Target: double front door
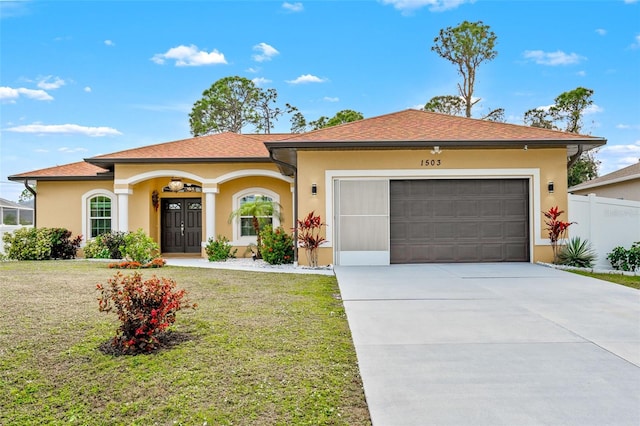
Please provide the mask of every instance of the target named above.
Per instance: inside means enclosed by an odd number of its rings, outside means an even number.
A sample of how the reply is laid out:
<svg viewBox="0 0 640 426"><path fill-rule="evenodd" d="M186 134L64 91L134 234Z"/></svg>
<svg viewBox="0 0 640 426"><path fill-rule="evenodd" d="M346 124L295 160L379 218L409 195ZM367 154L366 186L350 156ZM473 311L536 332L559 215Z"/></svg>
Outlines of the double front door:
<svg viewBox="0 0 640 426"><path fill-rule="evenodd" d="M201 253L202 229L202 200L199 198L167 198L162 200L162 251L165 253Z"/></svg>

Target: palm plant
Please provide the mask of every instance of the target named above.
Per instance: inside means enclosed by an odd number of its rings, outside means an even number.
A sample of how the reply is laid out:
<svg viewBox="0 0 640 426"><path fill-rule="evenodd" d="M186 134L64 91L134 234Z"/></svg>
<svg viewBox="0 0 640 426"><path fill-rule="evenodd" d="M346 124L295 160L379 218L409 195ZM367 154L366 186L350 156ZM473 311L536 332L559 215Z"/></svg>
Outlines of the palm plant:
<svg viewBox="0 0 640 426"><path fill-rule="evenodd" d="M593 263L596 258L596 255L587 240L582 240L578 237L574 237L569 240L569 242L559 250L558 257L558 263L565 265L577 267L588 268L592 267Z"/></svg>
<svg viewBox="0 0 640 426"><path fill-rule="evenodd" d="M240 207L232 212L229 217L229 223L238 218L250 216L252 219L252 226L255 232L257 240L256 255L257 258L262 258L261 253L261 245L262 245L260 233L264 226L270 224L265 218L273 217L281 221L283 220L283 216L281 212L282 208L280 204L267 197L258 195L254 200L242 203Z"/></svg>

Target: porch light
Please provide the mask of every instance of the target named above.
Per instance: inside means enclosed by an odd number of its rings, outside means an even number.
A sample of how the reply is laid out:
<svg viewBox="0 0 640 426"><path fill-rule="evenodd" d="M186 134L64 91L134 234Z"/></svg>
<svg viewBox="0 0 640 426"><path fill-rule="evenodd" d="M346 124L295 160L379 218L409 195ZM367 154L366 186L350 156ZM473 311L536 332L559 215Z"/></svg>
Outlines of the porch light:
<svg viewBox="0 0 640 426"><path fill-rule="evenodd" d="M439 146L434 146L433 150L431 150L431 154L441 154L442 151L441 151Z"/></svg>
<svg viewBox="0 0 640 426"><path fill-rule="evenodd" d="M172 178L170 182L168 184L169 189L173 192L178 192L184 188L184 184L180 178Z"/></svg>
<svg viewBox="0 0 640 426"><path fill-rule="evenodd" d="M548 192L550 193L554 193L554 183L553 181L549 181L548 184Z"/></svg>
<svg viewBox="0 0 640 426"><path fill-rule="evenodd" d="M314 182L311 186L311 195L315 196L316 194L317 196L317 186Z"/></svg>

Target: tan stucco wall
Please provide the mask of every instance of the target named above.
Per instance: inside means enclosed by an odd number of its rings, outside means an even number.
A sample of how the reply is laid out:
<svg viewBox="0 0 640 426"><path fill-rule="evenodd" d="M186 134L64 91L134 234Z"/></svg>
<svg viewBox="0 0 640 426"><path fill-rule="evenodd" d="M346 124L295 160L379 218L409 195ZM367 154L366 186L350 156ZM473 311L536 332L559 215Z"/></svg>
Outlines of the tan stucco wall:
<svg viewBox="0 0 640 426"><path fill-rule="evenodd" d="M598 188L592 188L576 191L571 192L578 195L588 195L592 193L596 194L596 196L601 197L620 199L636 201L640 201L640 180L636 179L635 180L625 181L597 187Z"/></svg>
<svg viewBox="0 0 640 426"><path fill-rule="evenodd" d="M330 212L326 204L325 170L397 170L400 177L404 171L424 171L425 175L432 170L509 169L539 169L540 183L539 199L541 205L532 207L543 211L557 205L563 210L567 211L566 149L518 149L486 150L476 149L465 150L443 149L442 154L434 155L430 153L430 149L419 150L321 151L298 151L299 216L302 217L312 210L320 214L324 220ZM533 245L533 261L550 261L552 257L550 248L545 245ZM320 250L319 264L334 263L332 247L325 247ZM547 238L544 229L544 218L542 214L538 226L539 238ZM422 160L440 160L440 166L427 166L421 165ZM546 184L553 180L555 188L553 195L548 193ZM318 188L318 196L312 196L309 189L314 182ZM304 253L300 253L300 262L305 263ZM328 231L327 239L332 240L331 230ZM373 172L370 177L376 177Z"/></svg>
<svg viewBox="0 0 640 426"><path fill-rule="evenodd" d="M82 195L94 189L103 189L109 191L113 191L113 185L111 181L79 181L79 182L37 181L36 212L37 227L64 227L71 231L74 235L78 235L82 234Z"/></svg>

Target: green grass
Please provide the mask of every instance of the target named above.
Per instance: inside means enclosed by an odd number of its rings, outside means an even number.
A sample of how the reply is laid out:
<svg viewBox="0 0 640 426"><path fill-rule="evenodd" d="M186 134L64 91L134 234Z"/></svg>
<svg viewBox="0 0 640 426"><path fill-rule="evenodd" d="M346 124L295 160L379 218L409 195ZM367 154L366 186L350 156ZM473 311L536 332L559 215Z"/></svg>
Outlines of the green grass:
<svg viewBox="0 0 640 426"><path fill-rule="evenodd" d="M570 272L585 276L586 276L618 284L636 289L640 289L640 276L632 276L614 273L593 273L584 271L572 270L567 270Z"/></svg>
<svg viewBox="0 0 640 426"><path fill-rule="evenodd" d="M112 338L118 325L116 315L98 312L96 283L105 283L115 272L99 262L73 261L50 261L46 262L0 262L0 425L68 424L149 425L370 425L354 349L335 277L245 272L208 269L168 267L144 271L145 277L155 274L173 279L188 292L188 298L199 305L198 309L180 311L172 331L188 338L177 345L150 355L114 356L103 353L98 347Z"/></svg>

